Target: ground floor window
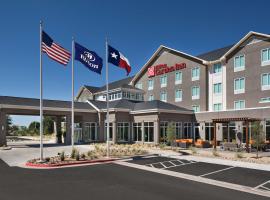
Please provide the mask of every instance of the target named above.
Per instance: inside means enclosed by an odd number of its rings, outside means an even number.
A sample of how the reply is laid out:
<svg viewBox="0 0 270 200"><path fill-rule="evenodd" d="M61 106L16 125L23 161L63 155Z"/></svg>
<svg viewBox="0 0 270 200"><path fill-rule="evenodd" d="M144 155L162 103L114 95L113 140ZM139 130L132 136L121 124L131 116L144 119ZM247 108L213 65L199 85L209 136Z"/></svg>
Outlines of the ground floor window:
<svg viewBox="0 0 270 200"><path fill-rule="evenodd" d="M175 124L176 138L177 139L181 139L183 137L182 134L182 123L180 122L176 122Z"/></svg>
<svg viewBox="0 0 270 200"><path fill-rule="evenodd" d="M199 134L200 130L200 124L198 123L194 123L194 137L195 141L200 138L200 132Z"/></svg>
<svg viewBox="0 0 270 200"><path fill-rule="evenodd" d="M117 137L118 141L128 141L129 129L129 123L127 122L121 122L117 123Z"/></svg>
<svg viewBox="0 0 270 200"><path fill-rule="evenodd" d="M270 120L267 120L266 123L266 140L270 141Z"/></svg>
<svg viewBox="0 0 270 200"><path fill-rule="evenodd" d="M192 138L192 123L190 122L185 122L184 125L184 132L183 137L184 139L191 138Z"/></svg>
<svg viewBox="0 0 270 200"><path fill-rule="evenodd" d="M154 123L152 122L144 122L144 141L147 142L153 142L154 140Z"/></svg>
<svg viewBox="0 0 270 200"><path fill-rule="evenodd" d="M214 137L214 128L213 123L205 123L205 139L209 141L212 141Z"/></svg>
<svg viewBox="0 0 270 200"><path fill-rule="evenodd" d="M113 133L113 124L111 123L109 123L109 140L112 141ZM105 130L104 131L105 135L104 136L105 140L107 140L107 123L105 123Z"/></svg>
<svg viewBox="0 0 270 200"><path fill-rule="evenodd" d="M224 142L228 142L228 124L227 123L223 123L222 126L222 134L223 140Z"/></svg>
<svg viewBox="0 0 270 200"><path fill-rule="evenodd" d="M160 142L166 142L167 140L167 134L168 122L160 122Z"/></svg>
<svg viewBox="0 0 270 200"><path fill-rule="evenodd" d="M133 140L136 141L142 141L142 123L133 123Z"/></svg>
<svg viewBox="0 0 270 200"><path fill-rule="evenodd" d="M236 123L234 122L230 122L228 125L228 130L229 128L228 133L228 142L235 142L235 137Z"/></svg>
<svg viewBox="0 0 270 200"><path fill-rule="evenodd" d="M86 122L85 125L84 129L85 127L83 138L84 142L96 141L97 139L97 124L94 122Z"/></svg>

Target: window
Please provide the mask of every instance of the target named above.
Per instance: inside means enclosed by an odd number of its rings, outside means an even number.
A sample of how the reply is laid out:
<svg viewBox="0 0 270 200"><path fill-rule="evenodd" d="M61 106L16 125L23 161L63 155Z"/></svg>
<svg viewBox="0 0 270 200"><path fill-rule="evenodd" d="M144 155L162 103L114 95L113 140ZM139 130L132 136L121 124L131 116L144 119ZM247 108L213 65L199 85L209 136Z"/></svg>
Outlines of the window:
<svg viewBox="0 0 270 200"><path fill-rule="evenodd" d="M222 90L222 84L221 83L217 83L215 84L214 85L214 94L221 94Z"/></svg>
<svg viewBox="0 0 270 200"><path fill-rule="evenodd" d="M270 48L266 48L268 49L263 49L261 52L261 64L262 66L269 65L270 63Z"/></svg>
<svg viewBox="0 0 270 200"><path fill-rule="evenodd" d="M184 132L183 137L184 139L191 138L192 138L192 123L188 122L185 122L184 125Z"/></svg>
<svg viewBox="0 0 270 200"><path fill-rule="evenodd" d="M167 134L168 122L160 122L160 142L161 142L165 143L167 140Z"/></svg>
<svg viewBox="0 0 270 200"><path fill-rule="evenodd" d="M245 91L245 78L238 78L234 80L234 94L238 94L246 92Z"/></svg>
<svg viewBox="0 0 270 200"><path fill-rule="evenodd" d="M223 70L222 69L221 63L217 63L215 64L214 64L213 68L213 72L215 73L219 73Z"/></svg>
<svg viewBox="0 0 270 200"><path fill-rule="evenodd" d="M266 74L262 74L261 77L261 89L264 90L270 90L270 73L264 73Z"/></svg>
<svg viewBox="0 0 270 200"><path fill-rule="evenodd" d="M214 131L214 128L213 123L205 123L205 140L210 141L212 141L214 138L214 133L213 135Z"/></svg>
<svg viewBox="0 0 270 200"><path fill-rule="evenodd" d="M153 90L154 84L154 80L153 79L149 79L148 82L148 90Z"/></svg>
<svg viewBox="0 0 270 200"><path fill-rule="evenodd" d="M213 110L216 111L221 111L222 109L222 104L221 103L217 103L213 105Z"/></svg>
<svg viewBox="0 0 270 200"><path fill-rule="evenodd" d="M261 98L259 102L260 103L270 103L270 97L263 97L265 98Z"/></svg>
<svg viewBox="0 0 270 200"><path fill-rule="evenodd" d="M200 106L198 105L192 105L192 108L194 112L200 112Z"/></svg>
<svg viewBox="0 0 270 200"><path fill-rule="evenodd" d="M160 95L160 100L166 102L167 100L167 93L164 91L162 91Z"/></svg>
<svg viewBox="0 0 270 200"><path fill-rule="evenodd" d="M137 83L135 86L136 88L141 89L142 89L142 83Z"/></svg>
<svg viewBox="0 0 270 200"><path fill-rule="evenodd" d="M195 99L199 99L200 97L200 90L199 86L193 86L192 89L192 99L194 100Z"/></svg>
<svg viewBox="0 0 270 200"><path fill-rule="evenodd" d="M133 140L136 141L142 141L142 123L133 123Z"/></svg>
<svg viewBox="0 0 270 200"><path fill-rule="evenodd" d="M198 67L194 68L193 67L191 74L192 72L192 81L194 81L199 80L200 76L200 68Z"/></svg>
<svg viewBox="0 0 270 200"><path fill-rule="evenodd" d="M111 123L109 123L109 140L112 141L113 129L113 124ZM106 141L107 139L107 123L105 123L105 134L104 137Z"/></svg>
<svg viewBox="0 0 270 200"><path fill-rule="evenodd" d="M129 123L127 122L121 122L117 123L117 137L118 141L128 141L129 129Z"/></svg>
<svg viewBox="0 0 270 200"><path fill-rule="evenodd" d="M83 137L83 141L85 142L96 141L97 139L97 127L96 123L92 122L94 123L90 122L86 122L85 125Z"/></svg>
<svg viewBox="0 0 270 200"><path fill-rule="evenodd" d="M267 120L266 123L266 140L269 141L270 139L270 120Z"/></svg>
<svg viewBox="0 0 270 200"><path fill-rule="evenodd" d="M176 135L176 139L181 139L182 137L182 123L181 122L177 122L175 123Z"/></svg>
<svg viewBox="0 0 270 200"><path fill-rule="evenodd" d="M161 87L166 87L167 85L167 75L162 76L160 77L160 81Z"/></svg>
<svg viewBox="0 0 270 200"><path fill-rule="evenodd" d="M154 99L154 95L152 94L150 94L148 98L148 101L153 101Z"/></svg>
<svg viewBox="0 0 270 200"><path fill-rule="evenodd" d="M236 56L234 59L234 72L241 71L245 69L245 56L243 55L238 55L240 56Z"/></svg>
<svg viewBox="0 0 270 200"><path fill-rule="evenodd" d="M175 71L175 84L182 84L182 72L181 71L177 71L176 73Z"/></svg>
<svg viewBox="0 0 270 200"><path fill-rule="evenodd" d="M144 122L144 141L147 142L153 142L154 140L154 123L152 122Z"/></svg>
<svg viewBox="0 0 270 200"><path fill-rule="evenodd" d="M178 89L175 91L175 102L183 101L182 100L182 90Z"/></svg>
<svg viewBox="0 0 270 200"><path fill-rule="evenodd" d="M245 107L245 101L243 100L237 100L239 101L235 101L234 104L234 108L235 110L244 109Z"/></svg>

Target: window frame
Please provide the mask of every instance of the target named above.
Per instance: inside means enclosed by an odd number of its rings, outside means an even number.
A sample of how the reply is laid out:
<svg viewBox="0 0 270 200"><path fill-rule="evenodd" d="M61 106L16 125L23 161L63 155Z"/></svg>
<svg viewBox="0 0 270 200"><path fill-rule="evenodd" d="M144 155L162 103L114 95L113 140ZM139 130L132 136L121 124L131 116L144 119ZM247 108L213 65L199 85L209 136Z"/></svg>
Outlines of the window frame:
<svg viewBox="0 0 270 200"><path fill-rule="evenodd" d="M191 77L192 81L195 81L200 80L200 67L198 66L191 69ZM193 70L198 70L198 73L195 73L198 75L194 77L193 76Z"/></svg>
<svg viewBox="0 0 270 200"><path fill-rule="evenodd" d="M240 94L245 93L245 89L246 83L245 82L245 77L240 77L242 78L235 78L234 81L234 94ZM239 89L236 89L236 80L239 80L240 82L239 84L241 85L241 79L243 79L244 81L244 87Z"/></svg>
<svg viewBox="0 0 270 200"><path fill-rule="evenodd" d="M245 55L243 54L241 54L234 57L234 72L237 72L245 70L246 61L245 60ZM239 62L240 66L236 67L236 59L239 58ZM244 61L244 65L242 67L241 62L241 57L243 57Z"/></svg>

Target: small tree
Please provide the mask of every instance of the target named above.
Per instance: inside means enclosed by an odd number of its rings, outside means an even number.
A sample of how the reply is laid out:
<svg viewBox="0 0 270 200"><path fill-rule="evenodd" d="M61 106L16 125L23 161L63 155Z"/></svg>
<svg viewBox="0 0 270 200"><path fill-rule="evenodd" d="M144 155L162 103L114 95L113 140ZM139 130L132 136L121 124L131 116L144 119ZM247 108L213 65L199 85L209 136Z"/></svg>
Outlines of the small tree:
<svg viewBox="0 0 270 200"><path fill-rule="evenodd" d="M52 118L53 117L45 116L43 121L44 127L44 134L49 135L47 134L52 134L54 131L54 122Z"/></svg>
<svg viewBox="0 0 270 200"><path fill-rule="evenodd" d="M30 134L34 135L38 135L39 134L40 124L40 123L36 121L32 121L34 122L31 122L28 128L28 130L30 133Z"/></svg>
<svg viewBox="0 0 270 200"><path fill-rule="evenodd" d="M12 119L9 114L8 116L7 114L7 119L6 117L7 123L6 121L7 127L7 133L9 136L12 131L12 127L13 123L12 124Z"/></svg>
<svg viewBox="0 0 270 200"><path fill-rule="evenodd" d="M170 144L172 146L174 145L176 137L176 133L175 124L173 122L169 122L167 129L167 140Z"/></svg>
<svg viewBox="0 0 270 200"><path fill-rule="evenodd" d="M254 143L253 144L256 148L256 156L258 159L258 154L259 150L263 145L265 140L264 135L263 126L259 123L261 122L255 122L252 127L252 138Z"/></svg>

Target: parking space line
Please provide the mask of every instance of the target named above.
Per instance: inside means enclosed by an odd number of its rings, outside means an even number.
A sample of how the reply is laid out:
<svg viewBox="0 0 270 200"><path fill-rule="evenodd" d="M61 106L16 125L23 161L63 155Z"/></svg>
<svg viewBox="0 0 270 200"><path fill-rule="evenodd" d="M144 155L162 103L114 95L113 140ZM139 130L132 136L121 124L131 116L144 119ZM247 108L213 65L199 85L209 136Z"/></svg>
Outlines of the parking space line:
<svg viewBox="0 0 270 200"><path fill-rule="evenodd" d="M196 164L198 162L192 162L188 163L183 163L179 165L167 167L166 169L176 167L183 166L191 164Z"/></svg>
<svg viewBox="0 0 270 200"><path fill-rule="evenodd" d="M231 169L236 167L233 166L231 167L230 167L223 169L215 171L201 175L199 176L202 177L203 177L208 175L217 173Z"/></svg>
<svg viewBox="0 0 270 200"><path fill-rule="evenodd" d="M167 167L161 162L158 164L160 164L165 168Z"/></svg>
<svg viewBox="0 0 270 200"><path fill-rule="evenodd" d="M174 162L169 161L167 162L171 163L173 166L178 166L173 163Z"/></svg>
<svg viewBox="0 0 270 200"><path fill-rule="evenodd" d="M270 189L266 187L262 186L258 188L258 189L262 188L266 190L270 191Z"/></svg>
<svg viewBox="0 0 270 200"><path fill-rule="evenodd" d="M265 187L264 185L267 185L265 184L270 183L270 180L269 180L253 188L256 189L257 189L261 187L266 188L268 190L270 190L270 188Z"/></svg>

